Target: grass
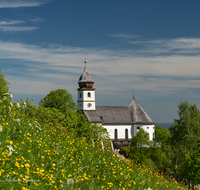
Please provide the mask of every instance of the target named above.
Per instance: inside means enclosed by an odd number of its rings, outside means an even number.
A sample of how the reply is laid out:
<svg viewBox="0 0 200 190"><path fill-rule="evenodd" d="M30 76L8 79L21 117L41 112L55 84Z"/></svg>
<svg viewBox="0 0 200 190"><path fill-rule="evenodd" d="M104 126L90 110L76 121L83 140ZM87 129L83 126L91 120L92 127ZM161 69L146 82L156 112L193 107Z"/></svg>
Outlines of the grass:
<svg viewBox="0 0 200 190"><path fill-rule="evenodd" d="M6 99L0 102L0 113L1 111L0 125L0 189L12 189L16 190L37 189L60 189L58 190L77 189L100 190L105 189L122 190L133 189L142 190L150 188L154 190L159 189L163 190L168 189L185 189L173 181L169 181L164 178L152 173L149 168L134 164L131 161L127 162L121 160L115 155L111 151L109 147L105 147L103 152L101 142L95 141L95 145L91 139L75 137L70 127L62 128L55 126L47 121L42 124L37 123L35 117L31 118L20 111L24 108L19 106L15 103L10 104L10 99Z"/></svg>

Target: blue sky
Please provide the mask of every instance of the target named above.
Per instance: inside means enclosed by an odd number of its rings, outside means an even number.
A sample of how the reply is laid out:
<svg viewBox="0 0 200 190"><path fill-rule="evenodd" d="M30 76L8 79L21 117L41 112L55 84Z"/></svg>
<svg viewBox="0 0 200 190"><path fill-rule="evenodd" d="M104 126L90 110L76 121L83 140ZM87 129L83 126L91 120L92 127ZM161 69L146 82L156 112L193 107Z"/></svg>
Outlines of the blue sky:
<svg viewBox="0 0 200 190"><path fill-rule="evenodd" d="M8 86L14 97L14 101L28 97L34 99L33 103L36 104L52 90L60 88L67 89L73 96L75 103L77 97L78 79L84 68L85 51L88 70L92 76L96 90L96 105L126 106L131 102L134 88L134 93L137 100L154 122L171 122L178 118L177 107L181 100L196 104L200 109L200 74L200 27L199 23L200 13L200 0L188 1L184 0L178 1L143 0L139 1L130 0L96 1L84 0L86 1L46 0L0 0L0 68L8 81L12 83Z"/></svg>

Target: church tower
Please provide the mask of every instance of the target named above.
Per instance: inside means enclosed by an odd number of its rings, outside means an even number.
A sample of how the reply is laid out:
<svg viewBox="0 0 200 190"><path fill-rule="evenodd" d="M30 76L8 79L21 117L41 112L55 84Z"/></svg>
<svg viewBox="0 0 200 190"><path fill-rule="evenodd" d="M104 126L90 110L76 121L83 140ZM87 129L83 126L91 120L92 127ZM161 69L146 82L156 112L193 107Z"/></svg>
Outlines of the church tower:
<svg viewBox="0 0 200 190"><path fill-rule="evenodd" d="M86 65L87 61L85 59L85 67L83 72L79 79L78 84L79 84L78 93L77 104L79 109L83 111L86 110L95 110L95 89L93 87L94 82L91 76L87 70Z"/></svg>

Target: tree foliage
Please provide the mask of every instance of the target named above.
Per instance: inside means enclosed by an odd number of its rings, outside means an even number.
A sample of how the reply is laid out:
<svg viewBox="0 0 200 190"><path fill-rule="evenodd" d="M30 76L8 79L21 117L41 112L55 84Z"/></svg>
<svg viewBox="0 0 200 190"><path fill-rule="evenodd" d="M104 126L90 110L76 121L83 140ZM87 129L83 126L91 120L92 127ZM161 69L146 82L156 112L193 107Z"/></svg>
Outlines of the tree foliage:
<svg viewBox="0 0 200 190"><path fill-rule="evenodd" d="M143 163L143 162L147 164L149 163L150 155L150 147L152 146L152 142L148 140L150 139L149 138L147 132L145 132L143 128L140 128L139 132L133 138L132 143L131 141L130 153L129 153L132 159L133 159L139 163Z"/></svg>
<svg viewBox="0 0 200 190"><path fill-rule="evenodd" d="M105 139L108 137L107 132L102 126L95 124L93 124L87 120L86 116L82 114L82 113L79 109L78 111L76 104L73 102L71 94L66 91L67 90L61 89L59 89L55 91L52 91L44 98L40 101L40 105L37 109L37 106L31 104L31 100L28 99L24 101L22 99L20 105L23 107L22 111L26 114L32 117L35 117L38 122L42 124L40 125L45 125L46 123L50 123L55 126L59 126L62 128L70 128L71 132L75 135L73 136L83 138L81 137L86 137L86 139L100 140Z"/></svg>
<svg viewBox="0 0 200 190"><path fill-rule="evenodd" d="M52 91L43 98L39 103L40 107L49 108L54 108L59 109L62 113L66 114L68 110L75 111L76 111L77 107L75 103L73 102L72 95L65 89L59 89Z"/></svg>
<svg viewBox="0 0 200 190"><path fill-rule="evenodd" d="M9 82L5 80L5 74L4 76L1 72L1 68L0 70L0 88L1 86L0 91L0 98L4 98L3 97L5 93L9 93L9 89L8 86L10 83Z"/></svg>
<svg viewBox="0 0 200 190"><path fill-rule="evenodd" d="M171 137L169 129L165 128L161 128L160 126L155 126L155 132L157 141L155 143L154 141L154 146L150 149L152 149L151 154L151 158L154 163L156 167L157 168L161 170L165 173L169 172L171 169L171 160L172 152L170 144L170 139Z"/></svg>
<svg viewBox="0 0 200 190"><path fill-rule="evenodd" d="M200 112L197 107L196 104L190 104L186 101L187 102L182 102L178 105L179 111L178 110L179 119L174 120L173 126L170 128L171 138L171 145L173 153L172 162L172 164L176 173L180 175L182 177L184 177L185 173L184 175L183 168L185 167L186 163L186 155L191 155L194 151L196 149L197 141L200 136Z"/></svg>
<svg viewBox="0 0 200 190"><path fill-rule="evenodd" d="M169 129L164 127L165 128L161 128L161 127L156 125L155 128L155 132L156 138L158 141L156 142L158 142L162 145L167 144L165 143L169 143L168 142L171 137L171 135Z"/></svg>
<svg viewBox="0 0 200 190"><path fill-rule="evenodd" d="M179 111L178 110L179 119L175 119L173 125L170 129L172 136L173 143L177 143L182 144L186 148L192 152L192 150L196 144L197 140L200 135L200 112L197 108L196 104L190 104L186 101L187 102L182 102L178 105Z"/></svg>
<svg viewBox="0 0 200 190"><path fill-rule="evenodd" d="M197 149L190 155L186 155L186 164L184 168L185 177L189 180L193 182L194 183L198 183L199 185L200 181L200 137L197 141Z"/></svg>

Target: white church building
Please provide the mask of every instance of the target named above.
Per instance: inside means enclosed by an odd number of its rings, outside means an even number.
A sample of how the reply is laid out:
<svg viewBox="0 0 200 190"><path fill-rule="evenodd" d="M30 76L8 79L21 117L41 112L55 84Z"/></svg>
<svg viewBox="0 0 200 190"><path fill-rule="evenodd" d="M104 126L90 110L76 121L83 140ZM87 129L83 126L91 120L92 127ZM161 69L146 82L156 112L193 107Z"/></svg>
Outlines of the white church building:
<svg viewBox="0 0 200 190"><path fill-rule="evenodd" d="M155 124L139 104L134 96L129 106L96 106L95 97L95 88L93 88L94 82L85 65L84 70L79 79L78 84L79 84L78 93L77 105L80 110L85 114L88 120L93 123L97 123L102 124L103 127L106 128L109 135L114 144L118 146L129 146L132 139L136 134L141 127L148 133L149 139L152 141L154 137L154 132ZM85 64L87 62L85 59Z"/></svg>

